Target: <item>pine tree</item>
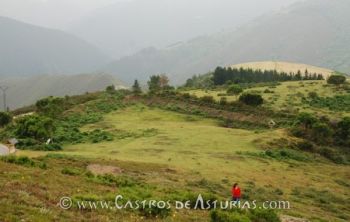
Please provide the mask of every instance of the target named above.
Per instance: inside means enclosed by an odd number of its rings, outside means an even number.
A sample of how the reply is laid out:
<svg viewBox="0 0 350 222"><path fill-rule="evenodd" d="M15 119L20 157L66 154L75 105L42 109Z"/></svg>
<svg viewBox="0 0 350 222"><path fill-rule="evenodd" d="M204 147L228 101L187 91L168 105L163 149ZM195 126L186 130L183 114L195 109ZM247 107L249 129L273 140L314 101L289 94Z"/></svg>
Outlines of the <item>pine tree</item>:
<svg viewBox="0 0 350 222"><path fill-rule="evenodd" d="M134 95L139 95L143 92L142 91L138 82L138 80L135 80L133 86L132 85L132 90Z"/></svg>

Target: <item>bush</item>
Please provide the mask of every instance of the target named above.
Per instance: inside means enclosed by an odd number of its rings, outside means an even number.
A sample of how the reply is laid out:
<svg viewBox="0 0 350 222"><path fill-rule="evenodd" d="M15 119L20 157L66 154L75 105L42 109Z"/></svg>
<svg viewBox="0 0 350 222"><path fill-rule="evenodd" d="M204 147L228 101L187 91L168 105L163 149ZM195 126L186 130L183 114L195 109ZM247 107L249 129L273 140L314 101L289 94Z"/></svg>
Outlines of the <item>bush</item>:
<svg viewBox="0 0 350 222"><path fill-rule="evenodd" d="M318 120L313 114L309 113L300 113L297 117L296 124L301 125L306 129L310 129L314 124L318 122Z"/></svg>
<svg viewBox="0 0 350 222"><path fill-rule="evenodd" d="M326 158L334 162L335 163L339 164L343 164L347 162L346 161L345 158L333 149L328 148L326 147L327 148L323 148L320 150L320 154Z"/></svg>
<svg viewBox="0 0 350 222"><path fill-rule="evenodd" d="M346 82L346 77L342 75L332 75L327 79L327 83L330 84L338 85L342 84Z"/></svg>
<svg viewBox="0 0 350 222"><path fill-rule="evenodd" d="M298 142L296 146L301 150L306 151L314 151L314 145L308 141L301 141L303 142Z"/></svg>
<svg viewBox="0 0 350 222"><path fill-rule="evenodd" d="M263 104L263 99L261 95L255 94L245 93L247 94L244 94L239 97L239 101L247 105L254 106L258 106Z"/></svg>
<svg viewBox="0 0 350 222"><path fill-rule="evenodd" d="M94 143L98 143L104 141L112 141L113 139L113 135L111 133L97 129L89 133L88 138L89 136L89 140Z"/></svg>
<svg viewBox="0 0 350 222"><path fill-rule="evenodd" d="M255 209L255 210L250 211L250 213L249 218L250 218L252 222L280 222L280 220L276 212L272 210Z"/></svg>
<svg viewBox="0 0 350 222"><path fill-rule="evenodd" d="M123 176L114 176L110 174L105 174L107 175L99 175L95 178L94 178L96 181L97 182L108 185L112 186L123 187L135 187L133 186L137 185L137 181L136 181L131 178Z"/></svg>
<svg viewBox="0 0 350 222"><path fill-rule="evenodd" d="M211 96L204 96L199 99L205 104L214 104L215 102L214 98Z"/></svg>
<svg viewBox="0 0 350 222"><path fill-rule="evenodd" d="M52 118L56 117L63 112L64 108L64 100L63 98L53 97L49 97L37 101L36 104L36 106L37 112L43 115L45 115Z"/></svg>
<svg viewBox="0 0 350 222"><path fill-rule="evenodd" d="M219 103L220 105L224 105L223 106L228 104L227 99L226 97L221 97Z"/></svg>
<svg viewBox="0 0 350 222"><path fill-rule="evenodd" d="M17 145L15 146L19 149L26 150L31 150L50 151L55 151L62 150L62 146L60 144L54 143L49 144L41 143L41 142L34 139L28 138L24 138L26 139L20 139Z"/></svg>
<svg viewBox="0 0 350 222"><path fill-rule="evenodd" d="M9 124L12 120L12 116L7 112L0 112L0 127L3 127Z"/></svg>
<svg viewBox="0 0 350 222"><path fill-rule="evenodd" d="M62 169L61 172L63 174L72 176L76 175L80 175L81 173L78 169L70 168L66 167Z"/></svg>
<svg viewBox="0 0 350 222"><path fill-rule="evenodd" d="M165 218L170 215L171 209L168 209L167 206L163 207L160 207L156 205L152 205L148 206L148 205L144 207L146 208L141 207L139 210L141 214L142 215L146 217L156 217Z"/></svg>
<svg viewBox="0 0 350 222"><path fill-rule="evenodd" d="M309 97L313 99L319 97L317 93L315 92L309 92L308 94L308 98Z"/></svg>
<svg viewBox="0 0 350 222"><path fill-rule="evenodd" d="M246 216L237 212L233 211L225 211L213 210L215 211L211 211L210 216L212 222L251 222L251 220Z"/></svg>
<svg viewBox="0 0 350 222"><path fill-rule="evenodd" d="M336 135L337 141L338 144L343 145L350 145L350 117L346 117L342 119L337 125Z"/></svg>
<svg viewBox="0 0 350 222"><path fill-rule="evenodd" d="M20 165L27 166L35 166L34 160L33 162L30 158L29 158L25 156L21 156L17 157L13 155L8 155L10 156L6 156L0 157L0 160L4 162Z"/></svg>
<svg viewBox="0 0 350 222"><path fill-rule="evenodd" d="M236 96L242 93L243 92L243 88L242 90L241 86L235 84L233 85L232 85L228 88L227 93L229 95L234 95Z"/></svg>
<svg viewBox="0 0 350 222"><path fill-rule="evenodd" d="M53 120L49 118L41 116L34 115L32 116L28 116L18 119L15 133L18 138L32 138L39 141L45 141L53 135L54 127Z"/></svg>
<svg viewBox="0 0 350 222"><path fill-rule="evenodd" d="M332 129L326 124L324 123L316 123L312 125L312 132L313 140L317 141L317 140L321 143L328 142L331 137L333 133Z"/></svg>

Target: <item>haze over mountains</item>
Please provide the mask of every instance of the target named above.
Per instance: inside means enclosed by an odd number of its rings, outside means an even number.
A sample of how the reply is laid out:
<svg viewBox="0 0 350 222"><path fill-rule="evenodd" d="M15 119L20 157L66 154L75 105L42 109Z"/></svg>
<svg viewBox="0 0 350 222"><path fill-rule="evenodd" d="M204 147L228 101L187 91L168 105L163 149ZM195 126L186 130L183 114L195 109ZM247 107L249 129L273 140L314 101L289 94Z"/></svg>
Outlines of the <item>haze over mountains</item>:
<svg viewBox="0 0 350 222"><path fill-rule="evenodd" d="M82 87L90 81L82 77L68 80L66 84L82 89L79 91L73 91L53 82L58 81L54 75L74 75L84 73L108 73L130 85L137 78L144 84L150 75L165 73L170 77L172 84L182 84L192 75L205 73L219 66L229 66L234 64L258 61L286 61L313 65L350 73L350 0L305 0L287 7L283 7L298 0L269 0L263 1L249 0L112 0L113 4L93 11L77 23L66 27L64 31L42 27L0 16L0 86L9 83L8 77L30 77L38 75L49 74L45 78L51 85L37 93L31 85L14 84L21 87L23 93L32 101L40 96L64 94L68 94L105 88L107 77L95 78L95 84L102 87ZM72 2L84 4L82 0L49 0L41 2L36 1L34 7L47 3L44 14L49 16L49 12L63 3L67 6ZM15 108L26 103L19 100L13 103ZM15 0L17 5L11 5L15 8L21 6L20 0ZM106 0L101 6L108 5ZM25 93L27 88L33 90ZM121 57L118 61L112 58ZM7 11L2 8L0 13ZM65 88L66 92L58 91ZM94 0L89 0L91 5ZM79 8L76 4L73 8ZM65 15L63 10L61 17ZM73 85L68 81L74 81ZM22 18L26 17L24 12ZM31 14L39 11L35 10Z"/></svg>
<svg viewBox="0 0 350 222"><path fill-rule="evenodd" d="M1 83L9 87L7 94L7 106L11 109L19 108L25 106L35 103L38 99L49 96L79 95L88 92L94 92L104 90L108 86L113 84L117 87L122 87L123 84L111 75L102 73L98 74L83 74L66 76L68 75L42 75L30 77L5 78L1 79ZM2 110L2 99L1 101L0 110Z"/></svg>
<svg viewBox="0 0 350 222"><path fill-rule="evenodd" d="M107 63L110 59L94 46L79 38L61 31L39 27L4 17L0 17L0 76L28 76L42 74L74 74L86 72L90 72Z"/></svg>
<svg viewBox="0 0 350 222"><path fill-rule="evenodd" d="M266 0L262 1L250 0L146 0L132 0L128 1L123 1L97 10L91 13L69 29L73 33L83 38L96 45L112 56L116 58L132 54L144 48L151 47L161 48L194 38L198 36L215 33L224 30L230 30L249 21L258 16L273 10L277 10L298 0Z"/></svg>
<svg viewBox="0 0 350 222"><path fill-rule="evenodd" d="M279 12L263 16L232 32L224 32L214 35L199 37L178 45L164 49L148 48L128 57L116 61L107 66L103 71L122 74L121 78L126 81L132 81L132 77L145 80L150 74L159 73L168 73L175 83L180 83L193 74L204 73L219 65L223 66L253 61L277 60L304 63L346 72L350 72L350 0L309 0L294 5Z"/></svg>

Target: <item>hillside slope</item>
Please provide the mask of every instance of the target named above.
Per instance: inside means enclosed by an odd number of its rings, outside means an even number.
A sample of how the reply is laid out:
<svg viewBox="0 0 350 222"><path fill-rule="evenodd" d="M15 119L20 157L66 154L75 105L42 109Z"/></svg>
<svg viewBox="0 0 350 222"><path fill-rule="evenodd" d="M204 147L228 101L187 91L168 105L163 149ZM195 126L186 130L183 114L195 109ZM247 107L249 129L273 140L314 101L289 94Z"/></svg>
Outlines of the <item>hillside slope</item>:
<svg viewBox="0 0 350 222"><path fill-rule="evenodd" d="M234 31L221 33L211 36L206 36L198 38L174 47L160 50L153 48L146 49L132 56L123 58L108 65L105 70L117 73L123 73L125 81L140 75L143 80L150 74L157 73L168 73L175 83L181 83L188 77L194 74L203 73L213 69L217 66L224 66L251 61L258 61L275 60L310 64L344 72L350 72L350 13L350 2L346 0L310 0L296 4L281 12L264 16Z"/></svg>
<svg viewBox="0 0 350 222"><path fill-rule="evenodd" d="M113 84L119 87L122 87L122 83L111 76L106 74L81 74L72 76L56 75L52 76L46 75L30 77L16 78L8 78L0 79L1 84L9 87L7 94L7 104L11 110L35 103L38 99L49 96L56 96L75 95L82 94L86 92L93 92L105 89L109 85ZM0 99L1 104L0 106L2 110L3 99Z"/></svg>
<svg viewBox="0 0 350 222"><path fill-rule="evenodd" d="M101 53L98 49L86 42L74 36L61 31L44 28L24 23L4 17L0 17L0 76L28 76L36 74L75 74L85 72L89 72L105 64L109 61L108 57Z"/></svg>

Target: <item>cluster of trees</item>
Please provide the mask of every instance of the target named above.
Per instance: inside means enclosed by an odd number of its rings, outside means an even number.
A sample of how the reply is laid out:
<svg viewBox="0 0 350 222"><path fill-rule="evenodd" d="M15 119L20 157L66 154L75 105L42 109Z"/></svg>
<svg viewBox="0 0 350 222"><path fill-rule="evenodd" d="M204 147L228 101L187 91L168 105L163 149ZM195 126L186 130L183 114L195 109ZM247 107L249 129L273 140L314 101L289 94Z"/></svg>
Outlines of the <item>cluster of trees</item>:
<svg viewBox="0 0 350 222"><path fill-rule="evenodd" d="M345 117L340 121L336 123L333 123L328 119L324 117L320 119L316 117L310 113L300 113L297 118L295 126L293 127L292 132L295 136L303 138L313 142L319 145L334 145L339 146L350 147L350 117Z"/></svg>
<svg viewBox="0 0 350 222"><path fill-rule="evenodd" d="M153 94L161 91L173 89L174 88L169 85L169 79L166 75L162 74L163 75L153 75L151 76L149 81L148 82L149 93Z"/></svg>
<svg viewBox="0 0 350 222"><path fill-rule="evenodd" d="M296 73L292 73L278 72L275 70L264 70L266 71L259 70L247 69L239 68L241 69L231 68L227 68L217 67L213 74L212 80L214 85L223 85L229 82L236 83L248 83L269 82L288 81L311 80L324 80L322 74L314 73L310 74L307 69L303 74L300 70Z"/></svg>

